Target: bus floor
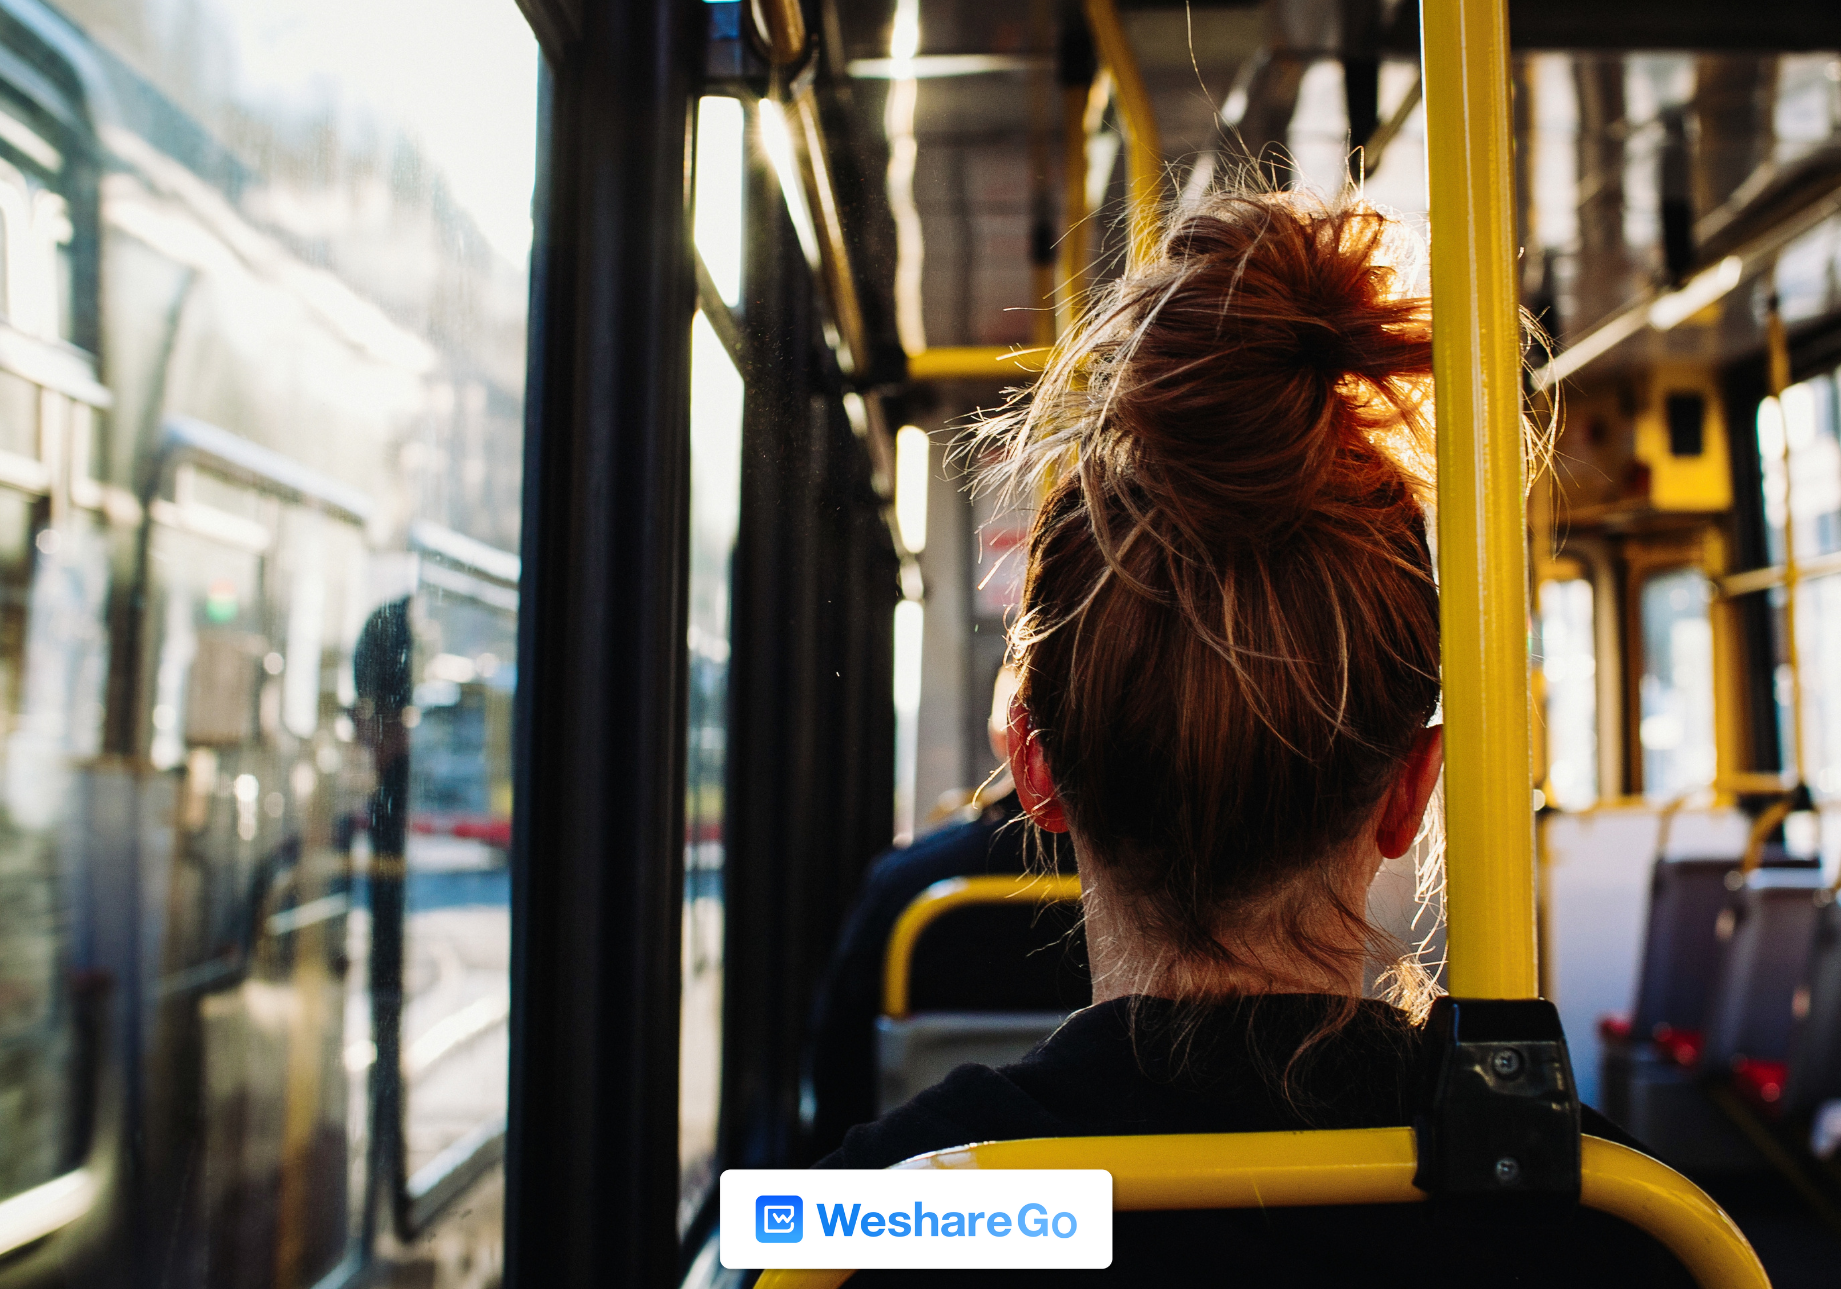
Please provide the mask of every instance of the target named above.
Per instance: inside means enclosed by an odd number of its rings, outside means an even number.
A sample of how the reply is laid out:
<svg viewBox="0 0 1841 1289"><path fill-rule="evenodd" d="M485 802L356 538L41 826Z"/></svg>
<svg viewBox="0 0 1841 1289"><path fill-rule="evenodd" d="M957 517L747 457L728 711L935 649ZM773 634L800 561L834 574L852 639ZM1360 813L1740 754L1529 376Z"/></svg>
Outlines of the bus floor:
<svg viewBox="0 0 1841 1289"><path fill-rule="evenodd" d="M1841 1231L1830 1225L1786 1179L1774 1171L1698 1174L1692 1177L1729 1213L1751 1242L1770 1277L1773 1289L1835 1289L1841 1282Z"/></svg>

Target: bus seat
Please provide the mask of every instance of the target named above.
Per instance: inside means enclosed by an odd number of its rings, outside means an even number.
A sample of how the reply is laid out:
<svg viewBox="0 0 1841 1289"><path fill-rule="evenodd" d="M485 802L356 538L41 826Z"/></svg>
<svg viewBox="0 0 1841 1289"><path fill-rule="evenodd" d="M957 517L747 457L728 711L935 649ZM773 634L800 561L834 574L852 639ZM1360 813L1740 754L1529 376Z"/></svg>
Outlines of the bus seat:
<svg viewBox="0 0 1841 1289"><path fill-rule="evenodd" d="M1806 993L1793 1000L1793 1008L1798 1014L1791 1042L1782 1107L1787 1116L1812 1113L1822 1102L1841 1097L1841 903L1836 903L1832 892L1825 891L1817 898L1820 906L1815 915L1816 925L1805 982Z"/></svg>
<svg viewBox="0 0 1841 1289"><path fill-rule="evenodd" d="M1652 873L1651 902L1636 1008L1627 1037L1607 1037L1601 1056L1601 1106L1608 1115L1677 1167L1714 1171L1741 1170L1765 1165L1756 1148L1698 1086L1703 1070L1726 1069L1735 1053L1782 1061L1782 1037L1774 1047L1762 1016L1748 1018L1748 1001L1763 1006L1773 981L1779 982L1787 1024L1789 998L1796 984L1759 957L1766 945L1752 946L1778 914L1775 895L1761 899L1770 910L1754 917L1739 944L1741 919L1730 883L1738 881L1740 858L1658 859ZM1795 874L1791 881L1809 881L1817 870L1772 846L1763 848L1755 879L1759 889L1772 888L1780 875ZM1722 920L1730 925L1728 940L1721 941ZM1728 981L1727 961L1736 974Z"/></svg>
<svg viewBox="0 0 1841 1289"><path fill-rule="evenodd" d="M1700 1085L1699 1069L1684 1066L1658 1044L1636 1041L1608 1041L1602 1054L1602 1112L1642 1141L1649 1150L1672 1166L1692 1172L1727 1173L1763 1168L1767 1163L1746 1135L1710 1100Z"/></svg>
<svg viewBox="0 0 1841 1289"><path fill-rule="evenodd" d="M1654 1038L1659 1026L1694 1031L1701 1029L1712 990L1718 957L1717 921L1730 896L1725 878L1739 869L1739 859L1729 858L1657 859L1652 872L1649 913L1632 1027L1633 1036L1638 1042Z"/></svg>
<svg viewBox="0 0 1841 1289"><path fill-rule="evenodd" d="M1742 858L1658 858L1652 871L1650 902L1636 1002L1632 1017L1632 1035L1639 1041L1656 1038L1659 1027L1696 1033L1704 1029L1724 954L1719 934L1720 914L1731 903L1733 875L1741 871ZM1760 871L1813 870L1816 862L1788 857L1779 846L1765 846L1758 865Z"/></svg>
<svg viewBox="0 0 1841 1289"><path fill-rule="evenodd" d="M1084 1137L985 1142L924 1154L895 1166L906 1169L1101 1168L1112 1174L1114 1212L1408 1203L1427 1198L1416 1186L1417 1144L1411 1128L1122 1137ZM1769 1281L1744 1235L1725 1213L1690 1181L1643 1153L1588 1135L1582 1139L1580 1203L1643 1229L1669 1248L1703 1289L1768 1289ZM765 1270L758 1289L837 1289L855 1274L849 1269Z"/></svg>
<svg viewBox="0 0 1841 1289"><path fill-rule="evenodd" d="M877 1113L885 1113L944 1079L957 1066L971 1062L996 1067L1017 1061L1059 1027L1069 1013L1053 1009L1023 1012L929 1012L898 1019L885 1016L878 1019L877 1068Z"/></svg>
<svg viewBox="0 0 1841 1289"><path fill-rule="evenodd" d="M1741 1061L1777 1067L1788 1057L1794 1020L1796 990L1804 983L1816 929L1818 898L1827 895L1822 872L1816 867L1776 867L1751 871L1718 918L1716 929L1720 942L1717 974L1705 1017L1702 1069L1722 1073ZM1764 1089L1764 1101L1774 1101L1781 1092L1781 1082Z"/></svg>
<svg viewBox="0 0 1841 1289"><path fill-rule="evenodd" d="M1035 876L979 876L938 882L913 900L892 931L885 966L884 1013L877 1022L878 1112L895 1107L968 1061L997 1066L1018 1060L1090 999L1084 944L1078 923L1078 879Z"/></svg>
<svg viewBox="0 0 1841 1289"><path fill-rule="evenodd" d="M1711 859L1743 853L1753 821L1736 807L1712 806L1669 810L1664 806L1626 802L1577 813L1550 811L1541 816L1545 879L1546 940L1541 955L1548 989L1559 1008L1568 1036L1582 1100L1608 1110L1610 1091L1599 1082L1607 1045L1633 1024L1639 994L1657 858Z"/></svg>

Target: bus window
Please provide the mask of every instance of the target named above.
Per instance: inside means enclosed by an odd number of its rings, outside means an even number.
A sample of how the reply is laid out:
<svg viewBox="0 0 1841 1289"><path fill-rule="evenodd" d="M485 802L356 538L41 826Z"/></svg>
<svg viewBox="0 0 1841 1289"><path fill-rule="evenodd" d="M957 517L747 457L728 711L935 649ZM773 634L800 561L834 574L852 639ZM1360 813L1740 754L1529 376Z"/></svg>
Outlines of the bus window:
<svg viewBox="0 0 1841 1289"><path fill-rule="evenodd" d="M526 310L537 133L539 51L517 7L494 0L408 0L370 8L265 0L204 0L196 30L171 28L152 0L72 0L0 28L0 1198L49 1184L79 1198L40 1262L108 1280L156 1264L173 1284L303 1287L368 1279L436 1220L469 1266L497 1265L500 1204L489 1175L503 1151L508 1039L510 734L521 517Z"/></svg>
<svg viewBox="0 0 1841 1289"><path fill-rule="evenodd" d="M9 372L0 371L0 454L7 455L6 465L17 467L19 462L36 463L40 455L39 440L39 387L28 380Z"/></svg>
<svg viewBox="0 0 1841 1289"><path fill-rule="evenodd" d="M0 242L0 304L10 325L37 337L74 339L74 298L72 282L72 247L74 229L67 200L50 186L64 166L64 158L33 131L5 111L0 111Z"/></svg>
<svg viewBox="0 0 1841 1289"><path fill-rule="evenodd" d="M1785 559L1785 526L1787 518L1794 515L1795 554L1800 561L1841 550L1841 440L1837 436L1836 384L1832 373L1791 386L1777 399L1766 399L1759 406L1757 425L1770 561L1780 565Z"/></svg>
<svg viewBox="0 0 1841 1289"><path fill-rule="evenodd" d="M1801 585L1798 606L1799 655L1802 672L1803 704L1802 732L1806 771L1811 789L1822 799L1841 799L1841 573L1810 579Z"/></svg>
<svg viewBox="0 0 1841 1289"><path fill-rule="evenodd" d="M1699 570L1684 569L1655 576L1642 585L1640 600L1643 670L1639 683L1639 740L1641 745L1644 792L1651 800L1666 801L1711 785L1716 770L1710 588Z"/></svg>
<svg viewBox="0 0 1841 1289"><path fill-rule="evenodd" d="M400 1035L404 1172L410 1211L480 1171L503 1147L508 1089L510 961L511 706L517 659L517 555L429 521L411 528L416 591L410 601L411 659L408 826L404 839L405 888L402 915L404 995ZM502 440L515 430L495 425L489 438ZM494 414L481 399L475 415Z"/></svg>
<svg viewBox="0 0 1841 1289"><path fill-rule="evenodd" d="M1575 578L1542 583L1539 600L1539 666L1544 680L1546 735L1548 758L1546 790L1551 803L1564 809L1585 809L1598 798L1597 693L1592 582Z"/></svg>
<svg viewBox="0 0 1841 1289"><path fill-rule="evenodd" d="M74 1140L87 1072L81 1067L73 1008L81 1002L67 976L69 917L58 899L62 878L57 832L63 819L70 760L96 752L101 674L91 611L106 585L96 558L100 548L92 530L60 533L43 525L45 513L37 498L0 487L0 709L7 734L0 744L0 1075L0 1201L52 1180L77 1164L81 1143Z"/></svg>
<svg viewBox="0 0 1841 1289"><path fill-rule="evenodd" d="M680 1057L679 1229L685 1232L714 1186L720 1092L724 947L724 823L730 641L730 573L739 520L744 383L705 311L694 317L691 347L689 593ZM719 296L704 307L718 310L740 298L745 117L738 99L706 96L697 113L695 244Z"/></svg>
<svg viewBox="0 0 1841 1289"><path fill-rule="evenodd" d="M107 404L92 355L67 347L49 364L30 361L46 339L68 339L69 260L72 226L63 195L65 152L7 108L0 108L0 371L0 1143L0 1202L72 1177L87 1160L100 1088L99 1027L122 988L94 958L92 914L116 892L120 870L95 867L87 844L97 757L104 749L105 701L113 648L104 624L110 589L112 537L96 515L70 508L59 469L90 429L92 404Z"/></svg>
<svg viewBox="0 0 1841 1289"><path fill-rule="evenodd" d="M1837 374L1831 372L1789 387L1779 399L1766 399L1759 409L1758 434L1768 536L1772 560L1781 564L1786 554L1785 527L1791 523L1796 557L1800 565L1841 550L1841 399L1837 392ZM1841 577L1831 573L1799 581L1796 621L1803 704L1801 719L1803 768L1812 790L1827 798L1841 794ZM1791 740L1798 725L1789 718L1793 690L1787 662L1779 662L1775 688L1783 765L1797 765ZM1782 611L1784 588L1771 591L1772 604Z"/></svg>

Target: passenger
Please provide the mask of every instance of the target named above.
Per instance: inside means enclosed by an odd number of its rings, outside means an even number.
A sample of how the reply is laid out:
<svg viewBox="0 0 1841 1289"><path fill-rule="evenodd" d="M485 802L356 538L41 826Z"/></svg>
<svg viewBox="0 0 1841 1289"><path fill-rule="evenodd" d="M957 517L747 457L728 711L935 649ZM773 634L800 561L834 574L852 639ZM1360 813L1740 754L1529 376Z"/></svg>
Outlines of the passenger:
<svg viewBox="0 0 1841 1289"><path fill-rule="evenodd" d="M868 870L818 992L807 1062L815 1112L808 1146L819 1156L837 1148L849 1128L873 1120L876 1112L876 1020L881 1011L885 951L893 927L907 905L934 883L952 878L985 874L1020 874L1026 869L1026 832L1019 822L1022 811L1005 763L997 778L980 789L973 804L981 807L974 819L940 829L903 848L891 848L876 859ZM996 680L987 732L993 754L1006 762L1008 707L1016 689L1016 673L1006 665Z"/></svg>
<svg viewBox="0 0 1841 1289"><path fill-rule="evenodd" d="M1007 750L1023 807L1038 830L1069 835L1081 878L1095 1000L1021 1062L998 1070L970 1064L875 1123L854 1129L821 1167L881 1168L930 1150L992 1139L1407 1125L1429 982L1364 916L1365 893L1379 866L1414 844L1441 769L1439 611L1427 527L1433 463L1429 300L1406 292L1401 229L1350 196L1328 206L1299 195L1225 194L1186 208L1171 221L1155 261L1125 275L1059 347L1036 389L986 426L977 450L1002 452L996 484L1014 499L1041 499L1029 541L1023 608L1010 642L1020 679ZM1111 1271L1068 1274L1091 1283L1277 1285L1642 1285L1689 1282L1679 1264L1647 1235L1596 1213L1452 1218L1430 1204L1119 1215ZM877 1273L863 1284L1007 1282L1015 1273ZM1391 1002L1362 998L1365 965L1390 962ZM1607 1120L1587 1110L1586 1131L1628 1142Z"/></svg>

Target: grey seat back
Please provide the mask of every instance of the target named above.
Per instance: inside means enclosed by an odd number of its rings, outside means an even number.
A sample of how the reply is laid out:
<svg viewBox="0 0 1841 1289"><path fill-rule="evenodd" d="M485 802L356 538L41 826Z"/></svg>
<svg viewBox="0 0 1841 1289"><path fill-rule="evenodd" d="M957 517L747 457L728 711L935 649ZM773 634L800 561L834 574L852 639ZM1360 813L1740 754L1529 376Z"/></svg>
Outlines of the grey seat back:
<svg viewBox="0 0 1841 1289"><path fill-rule="evenodd" d="M1019 1060L1092 997L1078 902L1066 896L1044 900L1036 878L1017 876L1013 888L989 890L960 904L935 902L972 891L949 881L928 889L910 905L910 912L933 910L906 948L905 1007L891 993L877 1022L877 1097L879 1113L901 1104L967 1062L997 1067ZM892 989L902 937L900 925L891 937L888 985Z"/></svg>
<svg viewBox="0 0 1841 1289"><path fill-rule="evenodd" d="M1703 1026L1720 956L1716 924L1730 897L1725 878L1740 867L1737 857L1721 858L1657 859L1652 872L1649 911L1632 1031L1637 1038L1647 1039L1663 1024L1678 1030L1699 1030Z"/></svg>
<svg viewBox="0 0 1841 1289"><path fill-rule="evenodd" d="M1760 868L1749 875L1717 918L1718 968L1704 1026L1703 1068L1713 1072L1728 1069L1737 1058L1781 1062L1788 1057L1795 1010L1795 997L1808 969L1825 882L1818 868Z"/></svg>
<svg viewBox="0 0 1841 1289"><path fill-rule="evenodd" d="M1057 1012L925 1012L901 1018L878 1017L878 1113L884 1113L944 1079L957 1066L971 1062L996 1067L1018 1061L1062 1024L1067 1013Z"/></svg>
<svg viewBox="0 0 1841 1289"><path fill-rule="evenodd" d="M1802 994L1792 1000L1797 1016L1790 1047L1784 1104L1786 1114L1810 1113L1823 1101L1841 1097L1841 905L1831 899L1817 901L1816 925Z"/></svg>

